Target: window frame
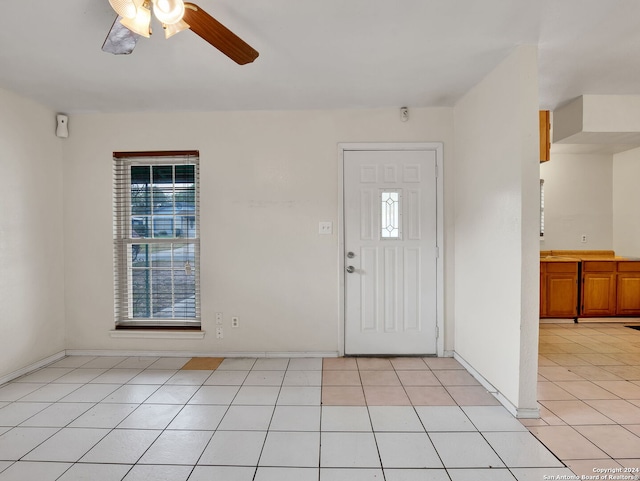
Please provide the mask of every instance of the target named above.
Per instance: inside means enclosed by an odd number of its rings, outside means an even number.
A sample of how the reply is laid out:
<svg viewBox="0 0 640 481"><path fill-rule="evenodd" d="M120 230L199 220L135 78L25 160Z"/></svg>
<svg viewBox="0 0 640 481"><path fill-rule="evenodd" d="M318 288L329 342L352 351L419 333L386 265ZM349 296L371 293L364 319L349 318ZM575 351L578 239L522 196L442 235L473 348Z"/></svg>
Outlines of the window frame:
<svg viewBox="0 0 640 481"><path fill-rule="evenodd" d="M113 225L114 247L114 313L116 329L201 329L200 302L200 256L199 151L149 151L145 152L113 152ZM182 165L194 165L194 229L188 228L186 237L177 237L174 228L171 237L155 237L153 232L148 236L142 237L134 235L132 224L133 215L133 204L131 196L131 171L133 166L147 166L151 167L173 165L171 182L174 195L176 190L176 167ZM163 270L170 270L171 285L170 289L171 317L157 316L145 317L135 316L133 309L134 270L142 271L147 270L152 273L161 269L153 265L153 258L147 266L139 267L134 266L133 245L162 246L170 246L169 266L163 266ZM194 275L194 301L193 315L177 316L175 310L180 301L175 299L176 289L175 282L179 263L174 264L174 244L185 244L193 247L193 265L188 265L192 257L189 251L185 266L185 275ZM153 287L150 287L148 304L152 305ZM151 180L151 198L154 184ZM153 230L153 220L148 224ZM172 216L176 215L174 208Z"/></svg>
<svg viewBox="0 0 640 481"><path fill-rule="evenodd" d="M399 241L403 240L403 213L404 205L402 188L383 188L379 190L379 198L380 212L379 216L380 224L380 228L378 234L381 241ZM391 230L388 229L389 225L385 225L385 221L392 220L384 214L389 214L389 207L382 204L388 203L383 199L385 194L396 194L397 200L393 203L396 205L391 209L395 212L390 215L396 223L395 229ZM395 230L395 235L393 235L393 230ZM384 234L386 230L387 235Z"/></svg>
<svg viewBox="0 0 640 481"><path fill-rule="evenodd" d="M544 180L540 179L540 208L539 231L540 240L544 240L545 228L544 204Z"/></svg>

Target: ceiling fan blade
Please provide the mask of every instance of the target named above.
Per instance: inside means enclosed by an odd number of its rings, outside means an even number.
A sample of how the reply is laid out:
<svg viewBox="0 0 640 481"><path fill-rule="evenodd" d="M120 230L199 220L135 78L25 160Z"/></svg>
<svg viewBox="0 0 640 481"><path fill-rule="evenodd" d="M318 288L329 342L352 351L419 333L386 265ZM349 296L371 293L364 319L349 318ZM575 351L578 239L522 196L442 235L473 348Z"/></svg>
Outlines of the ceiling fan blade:
<svg viewBox="0 0 640 481"><path fill-rule="evenodd" d="M132 53L140 36L127 28L120 23L121 16L117 16L102 46L102 51L114 54L115 55L126 55Z"/></svg>
<svg viewBox="0 0 640 481"><path fill-rule="evenodd" d="M185 3L185 9L184 20L196 34L215 47L238 64L243 65L254 61L258 57L259 53L236 35L202 9L196 5L191 3Z"/></svg>

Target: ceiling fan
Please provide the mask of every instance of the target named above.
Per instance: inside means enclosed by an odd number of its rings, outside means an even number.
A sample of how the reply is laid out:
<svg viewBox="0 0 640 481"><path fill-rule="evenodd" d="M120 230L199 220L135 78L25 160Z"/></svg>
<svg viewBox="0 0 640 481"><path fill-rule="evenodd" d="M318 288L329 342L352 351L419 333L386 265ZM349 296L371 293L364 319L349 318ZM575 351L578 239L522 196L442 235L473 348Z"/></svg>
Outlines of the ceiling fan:
<svg viewBox="0 0 640 481"><path fill-rule="evenodd" d="M102 47L103 51L118 55L123 54L129 54L133 51L140 36L149 37L151 33L151 7L156 18L161 22L167 39L188 28L240 65L251 63L258 57L259 53L227 28L195 4L186 2L182 0L108 0L112 7L118 15L112 26Z"/></svg>

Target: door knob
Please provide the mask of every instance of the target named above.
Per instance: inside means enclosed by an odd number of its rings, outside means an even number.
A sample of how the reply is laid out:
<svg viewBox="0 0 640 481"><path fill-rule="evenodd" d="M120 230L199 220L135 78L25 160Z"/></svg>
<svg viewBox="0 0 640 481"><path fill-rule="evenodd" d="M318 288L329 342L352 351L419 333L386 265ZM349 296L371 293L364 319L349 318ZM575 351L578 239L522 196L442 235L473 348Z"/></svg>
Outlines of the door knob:
<svg viewBox="0 0 640 481"><path fill-rule="evenodd" d="M352 252L348 252L347 255L348 258L354 258L355 256L356 255Z"/></svg>
<svg viewBox="0 0 640 481"><path fill-rule="evenodd" d="M356 269L352 266L348 266L347 265L346 270L349 273L353 273L355 270Z"/></svg>

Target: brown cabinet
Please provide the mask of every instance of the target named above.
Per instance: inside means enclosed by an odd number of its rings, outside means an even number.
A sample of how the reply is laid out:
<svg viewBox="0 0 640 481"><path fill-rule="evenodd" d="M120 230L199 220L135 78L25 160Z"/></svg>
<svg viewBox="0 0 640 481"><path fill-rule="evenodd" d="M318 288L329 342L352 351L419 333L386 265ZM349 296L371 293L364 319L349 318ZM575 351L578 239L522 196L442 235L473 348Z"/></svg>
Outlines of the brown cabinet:
<svg viewBox="0 0 640 481"><path fill-rule="evenodd" d="M619 261L617 266L618 270L617 275L617 299L616 314L620 316L635 316L640 315L640 262Z"/></svg>
<svg viewBox="0 0 640 481"><path fill-rule="evenodd" d="M542 318L548 317L547 314L547 299L546 276L546 270L547 262L540 262L540 300L539 317Z"/></svg>
<svg viewBox="0 0 640 481"><path fill-rule="evenodd" d="M577 317L578 268L578 260L574 262L542 262L540 272L541 279L540 302L540 317L559 318L573 318Z"/></svg>
<svg viewBox="0 0 640 481"><path fill-rule="evenodd" d="M550 113L547 109L543 111L539 111L539 128L540 150L540 163L545 162L550 160Z"/></svg>
<svg viewBox="0 0 640 481"><path fill-rule="evenodd" d="M564 318L593 317L640 316L640 259L616 257L613 251L545 251L541 252L540 275L540 318Z"/></svg>
<svg viewBox="0 0 640 481"><path fill-rule="evenodd" d="M607 317L616 315L616 261L582 261L582 285L581 298L582 302L581 315L587 317L592 316Z"/></svg>

